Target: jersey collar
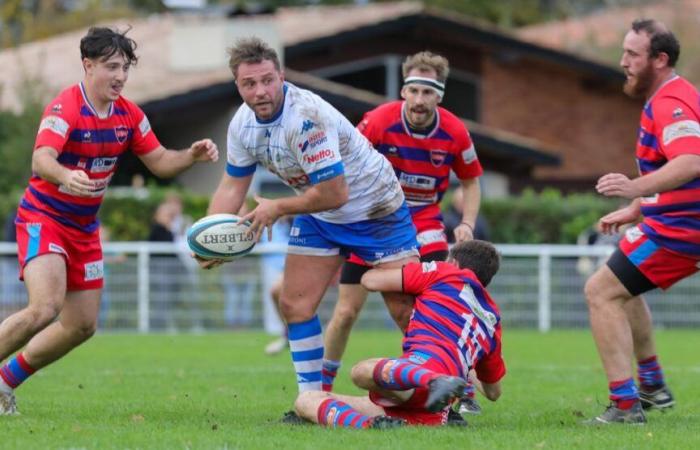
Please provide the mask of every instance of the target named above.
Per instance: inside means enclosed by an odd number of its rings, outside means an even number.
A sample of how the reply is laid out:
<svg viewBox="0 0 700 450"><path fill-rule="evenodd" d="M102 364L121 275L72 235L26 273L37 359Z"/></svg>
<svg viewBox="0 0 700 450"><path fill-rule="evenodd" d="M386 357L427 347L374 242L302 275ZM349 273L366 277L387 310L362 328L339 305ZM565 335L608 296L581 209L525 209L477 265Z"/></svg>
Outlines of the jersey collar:
<svg viewBox="0 0 700 450"><path fill-rule="evenodd" d="M99 114L94 106L89 99L83 82L81 81L79 85L80 90L87 107L95 116L101 119L105 119L109 117L113 114L114 110L114 102L110 102L108 108L107 114L103 116L103 115Z"/></svg>
<svg viewBox="0 0 700 450"><path fill-rule="evenodd" d="M430 126L425 129L417 129L411 126L405 114L406 101L403 101L401 108L401 118L403 127L405 132L410 136L417 139L427 139L433 137L439 128L440 122L440 117L439 110L440 109L436 108L435 115L433 122Z"/></svg>

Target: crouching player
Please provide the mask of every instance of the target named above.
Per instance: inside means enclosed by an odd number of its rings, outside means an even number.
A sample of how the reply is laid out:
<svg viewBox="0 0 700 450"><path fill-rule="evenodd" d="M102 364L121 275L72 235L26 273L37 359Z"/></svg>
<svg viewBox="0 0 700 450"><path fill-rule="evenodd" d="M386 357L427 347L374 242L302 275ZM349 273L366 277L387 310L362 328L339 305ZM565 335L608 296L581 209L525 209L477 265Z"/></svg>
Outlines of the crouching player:
<svg viewBox="0 0 700 450"><path fill-rule="evenodd" d="M473 368L478 379L477 387L489 400L496 401L501 394L500 381L505 374L505 367L501 354L501 331L499 310L485 288L499 268L499 257L493 245L484 241L474 240L459 243L452 248L448 262L409 263L402 268L369 270L362 278L362 286L371 291L405 292L416 296L413 313L403 340L403 356L393 359L372 359L360 362L352 369L351 376L356 386L370 391L368 396L347 396L321 391L301 392L295 403L296 412L306 420L323 425L362 428L387 428L406 424L427 425L441 425L446 423L449 402L463 392L468 372Z"/></svg>

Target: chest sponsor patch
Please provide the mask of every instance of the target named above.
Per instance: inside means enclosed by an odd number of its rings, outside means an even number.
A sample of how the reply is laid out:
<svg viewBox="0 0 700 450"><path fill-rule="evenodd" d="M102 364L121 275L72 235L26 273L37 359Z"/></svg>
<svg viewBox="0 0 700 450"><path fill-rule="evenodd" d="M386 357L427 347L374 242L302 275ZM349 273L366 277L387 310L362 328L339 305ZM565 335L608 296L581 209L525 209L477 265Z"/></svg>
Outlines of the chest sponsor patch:
<svg viewBox="0 0 700 450"><path fill-rule="evenodd" d="M436 184L436 179L432 177L421 175L409 174L402 172L399 177L399 181L402 186L407 187L414 189L426 190L431 191L435 188Z"/></svg>
<svg viewBox="0 0 700 450"><path fill-rule="evenodd" d="M65 138L70 125L62 118L54 115L50 115L43 118L40 124L39 128L38 133L40 133L44 130L49 130L57 134L63 138Z"/></svg>
<svg viewBox="0 0 700 450"><path fill-rule="evenodd" d="M694 120L682 120L668 125L663 129L662 136L662 141L665 147L675 140L680 138L693 137L700 138L700 124Z"/></svg>

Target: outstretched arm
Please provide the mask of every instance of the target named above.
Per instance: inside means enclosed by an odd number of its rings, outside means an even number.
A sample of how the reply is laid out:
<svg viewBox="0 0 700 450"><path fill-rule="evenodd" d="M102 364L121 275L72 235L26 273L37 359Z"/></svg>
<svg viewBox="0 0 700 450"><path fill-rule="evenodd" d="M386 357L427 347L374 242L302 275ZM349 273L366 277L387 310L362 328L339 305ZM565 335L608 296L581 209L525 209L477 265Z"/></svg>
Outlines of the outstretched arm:
<svg viewBox="0 0 700 450"><path fill-rule="evenodd" d="M369 291L396 292L403 292L403 281L402 268L380 269L371 269L362 276L361 283L363 287Z"/></svg>
<svg viewBox="0 0 700 450"><path fill-rule="evenodd" d="M191 166L196 162L203 162L208 161L217 162L219 155L218 148L214 142L209 139L204 139L199 141L194 142L188 149L179 151L175 150L169 150L161 146L151 152L138 156L141 160L152 173L161 178L169 178L178 174Z"/></svg>

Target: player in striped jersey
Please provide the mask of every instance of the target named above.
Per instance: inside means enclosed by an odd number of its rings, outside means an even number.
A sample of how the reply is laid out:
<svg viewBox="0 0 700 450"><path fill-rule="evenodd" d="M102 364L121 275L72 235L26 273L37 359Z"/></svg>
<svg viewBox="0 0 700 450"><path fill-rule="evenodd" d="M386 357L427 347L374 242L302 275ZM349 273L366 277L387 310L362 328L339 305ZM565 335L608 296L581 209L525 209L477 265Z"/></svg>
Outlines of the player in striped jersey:
<svg viewBox="0 0 700 450"><path fill-rule="evenodd" d="M449 111L438 106L444 96L445 84L449 71L449 64L446 58L429 52L420 52L406 58L402 66L404 85L401 91L402 100L386 103L365 114L358 127L378 151L384 155L392 165L398 177L410 208L411 217L417 229L421 261L444 261L449 251L439 204L448 187L451 171L460 179L464 194L461 223L454 229L457 243L472 238L480 203L479 177L483 171L467 128L461 120ZM351 255L342 268L338 302L327 328L325 339L326 352L324 356L323 389L331 391L351 329L367 297L367 293L360 284L361 275L371 267L355 255ZM480 409L474 397L474 390L470 388L459 408L464 412L478 413ZM406 326L407 316L402 326Z"/></svg>
<svg viewBox="0 0 700 450"><path fill-rule="evenodd" d="M19 206L16 222L19 261L29 297L28 306L4 320L0 326L0 361L26 344L25 349L0 367L0 414L16 413L14 390L34 372L60 358L89 338L96 328L103 277L103 260L96 215L121 155L130 148L154 174L164 177L174 176L198 161L217 161L218 149L210 139L199 140L183 151L166 150L157 140L146 117L139 107L121 96L131 66L138 61L134 53L136 44L123 33L106 28L91 28L79 44L85 76L82 82L63 91L44 109L32 157L32 176Z"/></svg>
<svg viewBox="0 0 700 450"><path fill-rule="evenodd" d="M609 383L611 405L600 415L589 421L595 424L615 422L632 423L646 423L646 417L643 410L668 408L674 406L674 398L666 385L662 369L657 358L650 312L641 294L657 287L665 289L696 272L700 263L700 211L697 200L700 195L700 98L696 89L686 80L676 74L674 68L680 52L680 46L673 33L660 22L653 20L637 20L624 38L621 63L627 78L623 89L628 95L647 99L641 115L636 154L640 176L630 179L622 174L611 173L599 178L596 188L602 195L620 197L632 200L631 204L600 218L602 232L615 232L621 225L637 222L641 216L641 223L628 229L617 250L604 265L588 281L585 288L593 334ZM634 382L630 359L637 359L639 388Z"/></svg>
<svg viewBox="0 0 700 450"><path fill-rule="evenodd" d="M363 276L362 283L368 290L397 291L415 295L415 306L403 340L403 355L398 358L373 359L360 362L352 370L352 379L357 386L369 391L369 395L362 397L340 395L328 392L309 392L300 394L295 405L298 414L306 420L328 426L364 428L372 426L394 426L403 424L442 425L446 423L449 401L463 392L466 375L473 369L479 381L477 385L487 398L496 401L501 394L500 381L505 374L505 367L501 353L501 323L499 310L485 288L499 268L499 257L492 244L474 239L454 245L447 262L410 263L399 269L372 269ZM390 419L376 419L385 415Z"/></svg>

